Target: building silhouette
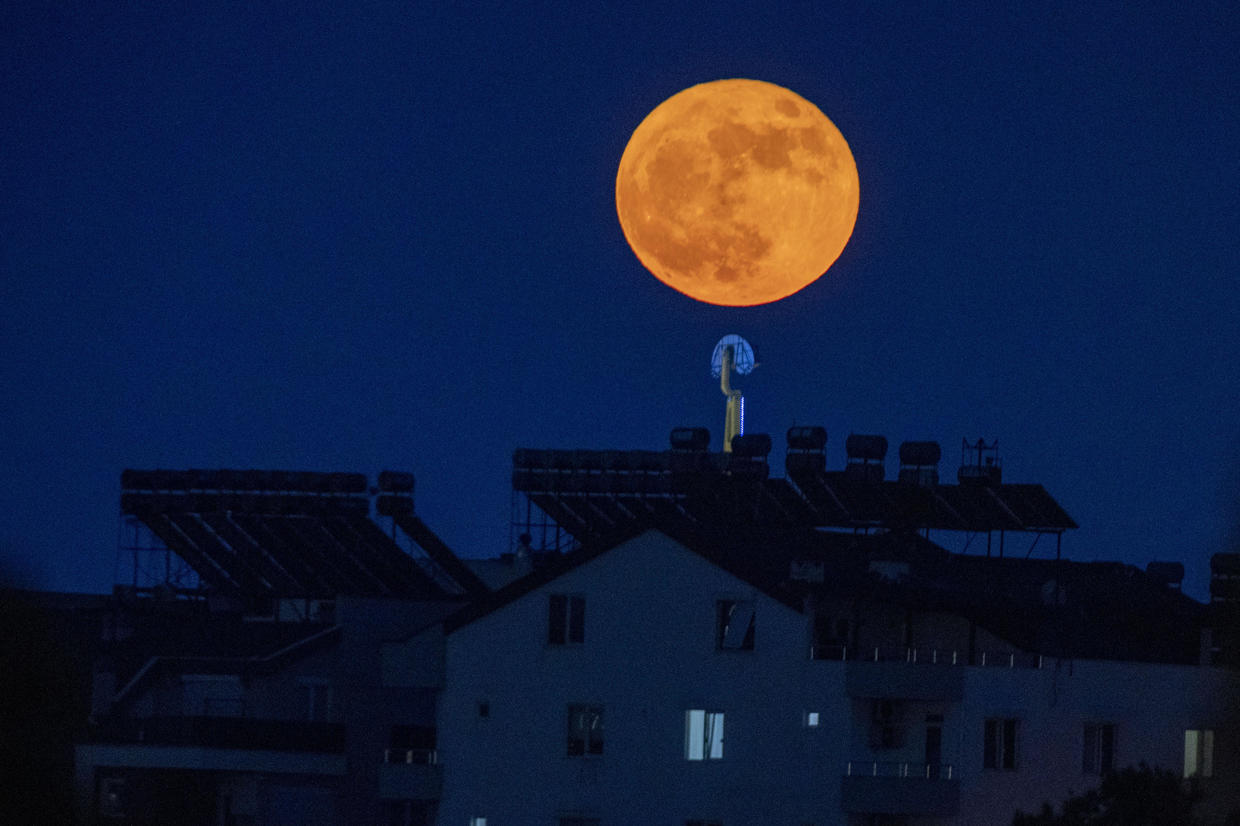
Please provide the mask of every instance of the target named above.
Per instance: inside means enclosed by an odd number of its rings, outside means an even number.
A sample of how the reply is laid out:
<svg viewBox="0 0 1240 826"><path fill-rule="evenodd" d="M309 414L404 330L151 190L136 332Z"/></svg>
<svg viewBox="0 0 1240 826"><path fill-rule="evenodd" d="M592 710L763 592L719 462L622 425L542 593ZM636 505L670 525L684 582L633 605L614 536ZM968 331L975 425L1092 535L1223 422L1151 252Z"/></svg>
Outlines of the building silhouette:
<svg viewBox="0 0 1240 826"><path fill-rule="evenodd" d="M121 497L132 576L100 609L91 676L91 720L74 749L78 819L87 823L361 823L496 826L503 824L997 824L1094 786L1109 771L1140 763L1172 769L1205 792L1198 813L1213 824L1240 810L1240 676L1234 667L1229 555L1215 556L1211 606L1180 593L1183 567L1064 560L1059 539L1076 525L1041 485L1005 483L994 445L966 442L955 482L939 482L940 447L924 441L901 445L896 479L886 480L886 439L853 434L844 468L827 469L821 428L789 430L782 477L771 473L771 439L763 434L737 435L728 453L713 453L703 429L677 428L665 451L518 450L513 457L513 547L495 560L459 560L415 514L410 474L381 473L373 489L361 475L230 471L125 471ZM936 541L946 532L971 538L961 554Z"/></svg>

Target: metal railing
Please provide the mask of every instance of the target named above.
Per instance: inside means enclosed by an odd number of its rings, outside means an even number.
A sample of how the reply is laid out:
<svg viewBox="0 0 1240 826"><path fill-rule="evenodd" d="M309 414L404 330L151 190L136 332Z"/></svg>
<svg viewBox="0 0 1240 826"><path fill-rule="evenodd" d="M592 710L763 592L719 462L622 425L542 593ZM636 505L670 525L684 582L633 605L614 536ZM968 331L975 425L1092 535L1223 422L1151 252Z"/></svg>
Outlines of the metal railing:
<svg viewBox="0 0 1240 826"><path fill-rule="evenodd" d="M386 748L383 753L383 763L391 764L438 765L437 751L433 749L402 749Z"/></svg>
<svg viewBox="0 0 1240 826"><path fill-rule="evenodd" d="M951 649L941 649L929 647L885 646L863 647L852 647L841 645L813 645L810 649L810 658L816 660L867 662L904 662L912 664L970 665L967 652ZM1051 658L1038 654L1023 652L1006 651L1000 652L980 651L975 653L973 665L984 667L995 667L1041 669L1047 666Z"/></svg>
<svg viewBox="0 0 1240 826"><path fill-rule="evenodd" d="M160 746L192 746L196 747L299 752L342 753L345 749L345 726L339 723L204 716L177 716L142 718L106 718L96 723L89 734L90 742Z"/></svg>
<svg viewBox="0 0 1240 826"><path fill-rule="evenodd" d="M846 776L862 776L904 778L919 778L935 780L952 780L954 775L954 767L950 764L935 764L916 762L870 761L848 761L846 768Z"/></svg>

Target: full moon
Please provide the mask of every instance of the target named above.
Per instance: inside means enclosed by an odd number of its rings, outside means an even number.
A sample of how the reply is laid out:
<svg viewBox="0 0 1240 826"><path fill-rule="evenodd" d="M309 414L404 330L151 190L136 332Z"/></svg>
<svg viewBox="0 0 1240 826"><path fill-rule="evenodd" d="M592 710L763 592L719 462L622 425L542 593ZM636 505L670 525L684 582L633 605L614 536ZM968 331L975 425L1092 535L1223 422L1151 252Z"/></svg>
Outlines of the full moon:
<svg viewBox="0 0 1240 826"><path fill-rule="evenodd" d="M616 179L616 207L627 242L647 269L665 284L699 301L718 305L749 306L780 300L811 284L837 260L852 233L859 206L859 182L855 162L846 141L832 122L812 103L788 89L767 82L745 79L726 79L696 85L674 95L655 108L636 128L622 155Z"/></svg>

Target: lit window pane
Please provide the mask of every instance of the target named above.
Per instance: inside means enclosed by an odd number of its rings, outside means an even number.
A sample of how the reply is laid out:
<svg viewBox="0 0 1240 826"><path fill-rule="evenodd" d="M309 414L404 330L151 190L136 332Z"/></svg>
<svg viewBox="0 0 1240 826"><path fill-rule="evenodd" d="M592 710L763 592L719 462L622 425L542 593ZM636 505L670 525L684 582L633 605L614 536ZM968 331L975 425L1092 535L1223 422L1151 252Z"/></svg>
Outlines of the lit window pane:
<svg viewBox="0 0 1240 826"><path fill-rule="evenodd" d="M721 712L711 712L700 709L692 709L685 712L685 755L688 760L695 761L723 759L724 723L725 714Z"/></svg>
<svg viewBox="0 0 1240 826"><path fill-rule="evenodd" d="M686 714L686 759L691 760L703 760L705 756L704 751L705 741L704 737L706 712L702 710L688 710Z"/></svg>
<svg viewBox="0 0 1240 826"><path fill-rule="evenodd" d="M709 759L721 759L723 755L724 713L709 713L707 717L707 741L709 745Z"/></svg>
<svg viewBox="0 0 1240 826"><path fill-rule="evenodd" d="M1186 730L1184 742L1184 777L1188 778L1197 774L1198 768L1199 731L1195 730Z"/></svg>

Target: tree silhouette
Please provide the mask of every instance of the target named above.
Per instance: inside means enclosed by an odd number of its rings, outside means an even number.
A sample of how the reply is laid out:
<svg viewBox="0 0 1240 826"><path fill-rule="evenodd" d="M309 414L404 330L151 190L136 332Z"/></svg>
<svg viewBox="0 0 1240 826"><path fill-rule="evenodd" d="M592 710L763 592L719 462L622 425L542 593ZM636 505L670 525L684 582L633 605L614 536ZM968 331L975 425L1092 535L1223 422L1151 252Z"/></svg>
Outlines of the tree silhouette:
<svg viewBox="0 0 1240 826"><path fill-rule="evenodd" d="M1186 785L1176 772L1151 767L1143 763L1106 775L1098 787L1078 795L1069 796L1058 815L1049 803L1044 803L1040 812L1033 814L1016 813L1012 826L1195 826L1199 822L1191 813L1201 794L1195 784Z"/></svg>

